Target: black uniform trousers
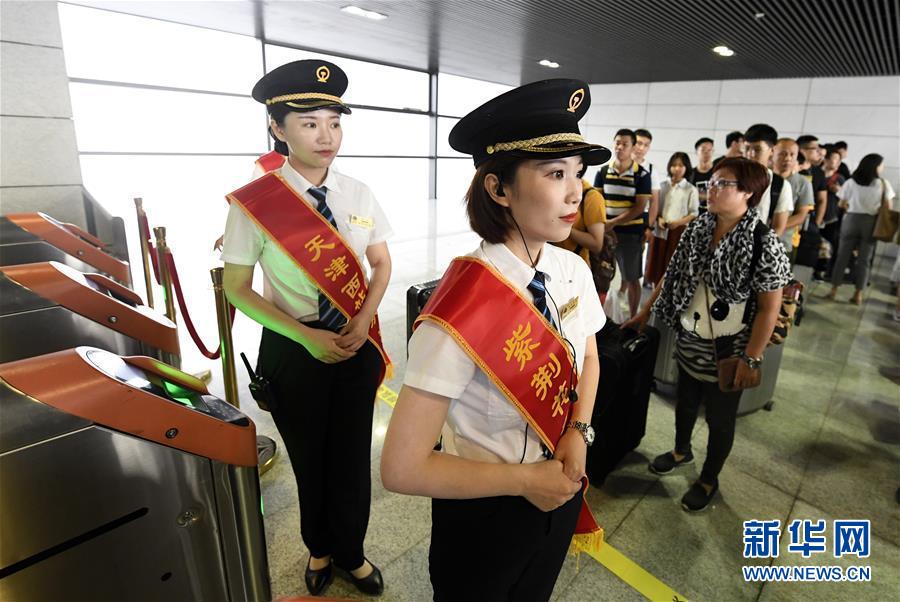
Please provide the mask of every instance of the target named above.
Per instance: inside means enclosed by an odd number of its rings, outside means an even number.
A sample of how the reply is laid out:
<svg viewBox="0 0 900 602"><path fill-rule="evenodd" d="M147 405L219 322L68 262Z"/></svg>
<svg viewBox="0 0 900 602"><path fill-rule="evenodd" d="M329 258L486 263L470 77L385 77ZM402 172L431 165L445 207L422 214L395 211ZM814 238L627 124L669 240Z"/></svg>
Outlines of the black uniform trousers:
<svg viewBox="0 0 900 602"><path fill-rule="evenodd" d="M371 491L371 441L374 404L382 362L379 352L368 340L352 358L335 364L326 364L317 360L301 345L264 327L260 347L258 372L270 380L277 404L272 414L289 456L298 486L302 539L314 557L332 556L336 565L351 571L364 562L363 546L369 519ZM304 324L314 328L324 328L318 321Z"/></svg>
<svg viewBox="0 0 900 602"><path fill-rule="evenodd" d="M479 601L549 601L576 526L583 498L581 492L552 512L543 512L522 497L504 496L464 500L432 499L432 531L429 558L430 576L436 602Z"/></svg>
<svg viewBox="0 0 900 602"><path fill-rule="evenodd" d="M696 379L679 366L679 372L676 396L677 400L675 413L676 423L675 451L680 454L691 453L691 436L702 402L705 406L705 417L708 427L707 455L700 476L701 481L709 485L718 485L718 477L731 450L733 445L738 407L743 390L724 392L719 389L718 382L707 382Z"/></svg>

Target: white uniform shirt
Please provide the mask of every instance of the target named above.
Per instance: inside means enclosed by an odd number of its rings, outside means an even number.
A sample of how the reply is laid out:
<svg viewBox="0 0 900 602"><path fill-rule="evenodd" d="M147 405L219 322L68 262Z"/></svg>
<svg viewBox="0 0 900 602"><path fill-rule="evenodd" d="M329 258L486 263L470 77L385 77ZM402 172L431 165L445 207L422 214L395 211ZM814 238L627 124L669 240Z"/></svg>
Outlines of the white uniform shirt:
<svg viewBox="0 0 900 602"><path fill-rule="evenodd" d="M540 440L532 428L528 428L526 445L526 421L488 377L472 360L451 335L434 323L427 321L419 325L409 342L409 355L404 384L451 399L443 432L444 452L470 459L498 463L532 463L542 460ZM568 251L545 244L536 268L546 274L547 302L555 323L560 324L558 311L550 297L560 309L573 298L578 298L577 306L562 319L561 333L574 346L578 373L582 368L587 337L592 336L603 327L606 320L587 265L580 257ZM504 244L490 244L483 242L470 256L478 258L493 266L529 300L533 297L526 287L534 277L535 269L518 259Z"/></svg>
<svg viewBox="0 0 900 602"><path fill-rule="evenodd" d="M787 180L785 180L776 204L775 213L793 213L794 208L791 185ZM760 217L766 224L772 226L768 218L770 208L771 190L771 185L773 177L773 170L767 169L769 180L769 184L763 194L760 202L757 207Z"/></svg>
<svg viewBox="0 0 900 602"><path fill-rule="evenodd" d="M229 209L223 242L222 261L240 265L255 265L258 261L264 273L264 298L295 319L310 321L318 319L318 288L279 247L269 239L238 205L232 204ZM392 233L391 227L373 194L366 185L331 168L323 184L327 189L327 202L335 219L339 232L350 246L366 270L365 253L368 246L385 241ZM306 192L313 185L286 163L278 171L289 185L293 188L315 209L317 202ZM351 224L351 216L364 218ZM371 226L359 224L370 222Z"/></svg>
<svg viewBox="0 0 900 602"><path fill-rule="evenodd" d="M875 180L868 186L861 186L851 177L842 186L838 193L838 198L848 203L848 213L857 213L877 216L885 188L881 185L884 181L886 188L886 197L889 201L895 198L895 194L889 182L884 179Z"/></svg>

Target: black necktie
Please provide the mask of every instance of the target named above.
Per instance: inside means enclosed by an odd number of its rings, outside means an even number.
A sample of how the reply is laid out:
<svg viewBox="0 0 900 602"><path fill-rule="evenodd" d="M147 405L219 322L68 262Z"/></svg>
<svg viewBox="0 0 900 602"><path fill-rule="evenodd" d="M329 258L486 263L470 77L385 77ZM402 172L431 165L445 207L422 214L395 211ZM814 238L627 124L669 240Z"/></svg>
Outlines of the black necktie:
<svg viewBox="0 0 900 602"><path fill-rule="evenodd" d="M534 304L537 309L554 329L557 329L547 304L545 280L544 274L536 270L535 275L527 287L529 291L533 294L534 300Z"/></svg>
<svg viewBox="0 0 900 602"><path fill-rule="evenodd" d="M346 322L344 315L332 304L328 298L320 290L318 301L319 319L327 329L337 332ZM323 186L321 187L310 187L307 191L317 202L316 210L337 229L337 226L332 213L326 202L327 187Z"/></svg>

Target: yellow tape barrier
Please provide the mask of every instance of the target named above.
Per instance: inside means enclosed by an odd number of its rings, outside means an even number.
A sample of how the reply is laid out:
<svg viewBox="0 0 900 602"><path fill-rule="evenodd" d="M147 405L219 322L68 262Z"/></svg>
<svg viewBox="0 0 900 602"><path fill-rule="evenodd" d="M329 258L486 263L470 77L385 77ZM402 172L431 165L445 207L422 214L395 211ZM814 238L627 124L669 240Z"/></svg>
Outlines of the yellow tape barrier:
<svg viewBox="0 0 900 602"><path fill-rule="evenodd" d="M653 602L687 602L687 598L682 596L611 546L608 542L604 541L599 551L589 555L628 585ZM377 391L377 398L384 402L392 408L395 406L398 394L390 388L382 384Z"/></svg>
<svg viewBox="0 0 900 602"><path fill-rule="evenodd" d="M377 391L377 398L383 401L392 408L395 406L398 394L388 387L382 383Z"/></svg>

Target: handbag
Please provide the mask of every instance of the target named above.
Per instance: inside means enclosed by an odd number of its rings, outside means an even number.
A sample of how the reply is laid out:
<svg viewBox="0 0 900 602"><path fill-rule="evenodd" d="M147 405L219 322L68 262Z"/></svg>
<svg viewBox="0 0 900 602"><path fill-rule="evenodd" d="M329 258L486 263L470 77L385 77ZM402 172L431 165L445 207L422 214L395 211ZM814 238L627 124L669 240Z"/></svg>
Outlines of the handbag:
<svg viewBox="0 0 900 602"><path fill-rule="evenodd" d="M887 242L892 242L900 227L900 212L892 210L886 202L887 185L882 179L882 198L873 233L873 238L880 241Z"/></svg>
<svg viewBox="0 0 900 602"><path fill-rule="evenodd" d="M739 363L744 361L738 357L733 357L722 359L718 359L717 340L712 329L712 319L710 319L710 330L712 337L712 342L715 362L717 367L718 383L719 389L723 392L732 392L749 388L757 387L761 382L761 370L758 368L751 370L751 379L749 383L743 386L735 386L735 378ZM704 286L706 298L707 315L711 317L711 312L708 287Z"/></svg>

